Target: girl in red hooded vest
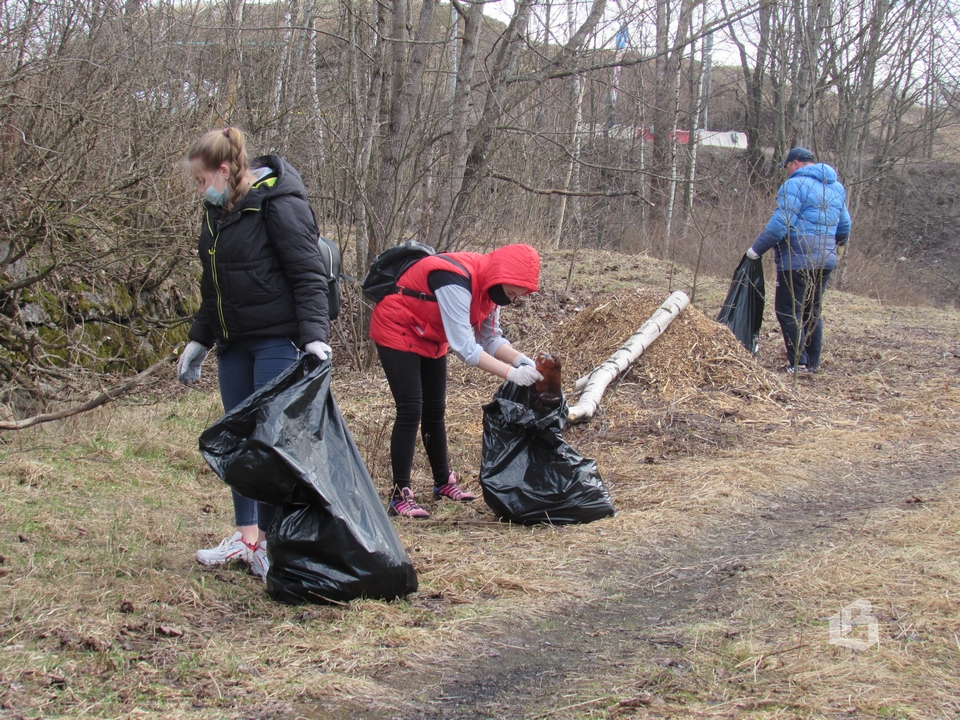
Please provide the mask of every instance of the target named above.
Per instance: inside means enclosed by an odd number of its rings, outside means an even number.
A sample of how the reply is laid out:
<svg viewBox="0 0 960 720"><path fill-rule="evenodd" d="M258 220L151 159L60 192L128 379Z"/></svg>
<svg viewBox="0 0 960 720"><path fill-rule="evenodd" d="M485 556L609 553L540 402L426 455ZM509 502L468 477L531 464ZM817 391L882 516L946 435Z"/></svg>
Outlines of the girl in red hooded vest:
<svg viewBox="0 0 960 720"><path fill-rule="evenodd" d="M434 478L433 497L462 501L474 500L476 495L461 490L449 465L445 424L447 353L450 349L466 364L526 387L542 379L531 359L514 349L500 331L499 308L538 289L540 264L538 252L527 244L503 246L486 254L458 252L428 257L417 262L398 279L398 286L413 293L389 295L375 305L369 329L396 404L396 414L391 437L391 460L394 485L389 508L390 515L426 519L430 514L416 503L411 485L411 473L418 426Z"/></svg>

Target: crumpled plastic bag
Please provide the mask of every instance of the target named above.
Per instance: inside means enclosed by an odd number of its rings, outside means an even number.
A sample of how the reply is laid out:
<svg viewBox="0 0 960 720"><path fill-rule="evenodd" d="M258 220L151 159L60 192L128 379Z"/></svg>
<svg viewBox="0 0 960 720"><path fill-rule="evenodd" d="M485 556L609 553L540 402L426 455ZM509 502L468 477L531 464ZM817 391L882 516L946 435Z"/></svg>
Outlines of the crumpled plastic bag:
<svg viewBox="0 0 960 720"><path fill-rule="evenodd" d="M245 497L281 507L277 519L266 532L270 568L266 578L268 594L278 601L293 604L305 602L345 602L359 597L393 599L417 590L416 573L395 530L330 391L331 363L306 354L295 364L202 433L199 450L216 474Z"/></svg>
<svg viewBox="0 0 960 720"><path fill-rule="evenodd" d="M744 255L735 271L731 286L718 317L717 321L727 326L748 351L756 353L759 347L759 336L762 323L765 298L763 267L761 259L753 260Z"/></svg>
<svg viewBox="0 0 960 720"><path fill-rule="evenodd" d="M612 499L600 476L594 460L584 458L562 439L561 432L566 422L568 410L565 398L556 409L542 414L534 410L535 392L534 387L521 387L510 381L500 386L492 401L483 407L483 441L480 482L485 502L500 519L522 524L548 523L557 525L590 522L615 515Z"/></svg>

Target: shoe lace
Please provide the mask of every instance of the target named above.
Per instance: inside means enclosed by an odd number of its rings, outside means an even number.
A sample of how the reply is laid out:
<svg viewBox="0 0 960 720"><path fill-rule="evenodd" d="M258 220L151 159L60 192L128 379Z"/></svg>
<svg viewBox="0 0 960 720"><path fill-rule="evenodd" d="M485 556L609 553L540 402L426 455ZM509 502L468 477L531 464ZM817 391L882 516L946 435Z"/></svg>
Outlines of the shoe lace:
<svg viewBox="0 0 960 720"><path fill-rule="evenodd" d="M452 483L448 483L438 488L437 493L454 500L460 500L466 493L459 488L457 484L454 482Z"/></svg>
<svg viewBox="0 0 960 720"><path fill-rule="evenodd" d="M225 551L229 549L234 543L233 537L224 537L221 541L215 550L221 551Z"/></svg>
<svg viewBox="0 0 960 720"><path fill-rule="evenodd" d="M413 498L412 493L407 494L402 492L399 496L394 498L393 505L398 512L402 512L410 510L417 510L422 509Z"/></svg>

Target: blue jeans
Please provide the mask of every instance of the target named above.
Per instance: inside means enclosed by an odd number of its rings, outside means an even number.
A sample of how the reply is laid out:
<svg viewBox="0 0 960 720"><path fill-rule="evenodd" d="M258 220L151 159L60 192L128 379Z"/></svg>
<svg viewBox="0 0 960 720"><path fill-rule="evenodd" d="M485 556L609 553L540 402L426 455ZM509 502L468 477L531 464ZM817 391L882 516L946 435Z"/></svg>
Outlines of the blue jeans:
<svg viewBox="0 0 960 720"><path fill-rule="evenodd" d="M775 309L785 342L788 366L805 366L813 370L819 369L823 334L822 299L831 271L822 269L778 271L775 298Z"/></svg>
<svg viewBox="0 0 960 720"><path fill-rule="evenodd" d="M236 407L271 380L296 362L299 355L296 345L288 338L278 337L244 339L231 343L223 353L218 353L219 386L225 414ZM235 523L238 527L256 525L265 532L277 515L278 507L248 499L232 489L235 514Z"/></svg>

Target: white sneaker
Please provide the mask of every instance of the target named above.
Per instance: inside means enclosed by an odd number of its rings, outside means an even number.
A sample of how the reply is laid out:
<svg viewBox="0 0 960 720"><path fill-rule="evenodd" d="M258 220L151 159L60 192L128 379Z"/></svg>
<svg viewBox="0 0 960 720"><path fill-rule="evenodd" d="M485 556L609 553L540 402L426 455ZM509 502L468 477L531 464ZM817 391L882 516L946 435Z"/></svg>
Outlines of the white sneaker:
<svg viewBox="0 0 960 720"><path fill-rule="evenodd" d="M198 550L195 557L199 563L207 566L220 565L232 561L237 561L249 564L251 563L252 552L250 548L242 539L242 534L238 530L230 537L224 538L216 548Z"/></svg>
<svg viewBox="0 0 960 720"><path fill-rule="evenodd" d="M260 578L265 582L270 565L267 553L267 541L264 540L262 543L258 544L251 553L250 566L250 573Z"/></svg>

